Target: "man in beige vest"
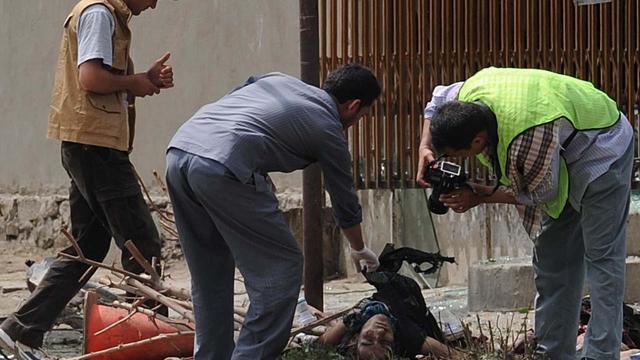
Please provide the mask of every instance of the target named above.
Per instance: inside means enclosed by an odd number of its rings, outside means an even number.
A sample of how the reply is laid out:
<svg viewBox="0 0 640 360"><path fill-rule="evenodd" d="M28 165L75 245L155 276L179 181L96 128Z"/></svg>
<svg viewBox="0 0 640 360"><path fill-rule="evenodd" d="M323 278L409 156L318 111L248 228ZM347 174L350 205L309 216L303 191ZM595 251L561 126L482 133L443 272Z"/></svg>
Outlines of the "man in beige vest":
<svg viewBox="0 0 640 360"><path fill-rule="evenodd" d="M168 53L154 63L148 71L135 74L130 56L131 32L127 24L131 17L156 6L157 0L82 0L72 10L63 23L64 28L50 106L48 138L61 140L62 163L71 180L69 197L72 232L85 256L96 261L102 261L108 252L112 237L121 249L125 241L132 240L149 261L154 257L160 257L160 240L149 210L144 201L129 156L132 147L135 120L134 97L151 96L173 86L173 69L164 63L170 58ZM58 257L29 299L0 325L0 347L15 354L19 359L41 359L47 357L40 349L44 335L51 327L68 302L86 282L88 265ZM127 251L123 248L122 265L128 271L140 273L144 270L133 260ZM75 255L75 250L71 247L64 252Z"/></svg>

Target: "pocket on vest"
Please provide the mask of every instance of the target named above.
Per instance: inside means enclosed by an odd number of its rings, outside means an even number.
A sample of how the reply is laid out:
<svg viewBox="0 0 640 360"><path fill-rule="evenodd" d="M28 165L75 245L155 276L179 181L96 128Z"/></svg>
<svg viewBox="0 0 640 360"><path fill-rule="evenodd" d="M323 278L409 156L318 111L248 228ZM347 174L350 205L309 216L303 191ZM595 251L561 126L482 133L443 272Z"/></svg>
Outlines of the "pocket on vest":
<svg viewBox="0 0 640 360"><path fill-rule="evenodd" d="M74 124L82 134L86 134L89 138L85 139L90 144L112 147L116 147L121 150L127 147L128 130L126 121L127 116L120 98L117 94L107 94L103 95L99 94L88 93L82 110L80 111L81 115L77 117ZM88 139L97 136L103 139L98 142ZM113 139L107 141L106 138Z"/></svg>
<svg viewBox="0 0 640 360"><path fill-rule="evenodd" d="M118 93L104 94L88 93L89 103L95 108L101 111L109 113L121 113L123 110L123 104L119 97Z"/></svg>

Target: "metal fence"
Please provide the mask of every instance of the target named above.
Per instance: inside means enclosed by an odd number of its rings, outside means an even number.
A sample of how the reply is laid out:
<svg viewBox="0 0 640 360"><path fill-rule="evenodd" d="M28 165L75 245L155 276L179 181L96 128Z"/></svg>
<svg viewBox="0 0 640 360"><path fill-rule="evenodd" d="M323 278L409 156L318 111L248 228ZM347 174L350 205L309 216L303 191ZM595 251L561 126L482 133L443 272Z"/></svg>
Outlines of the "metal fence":
<svg viewBox="0 0 640 360"><path fill-rule="evenodd" d="M480 69L489 66L541 68L589 80L616 100L637 128L638 121L639 47L640 6L637 0L614 0L609 3L579 6L573 0L319 0L321 79L332 69L346 62L360 62L371 68L382 83L384 93L370 115L349 131L355 177L358 188L392 188L413 187L416 168L423 109L436 85L462 81ZM470 175L478 180L486 179L483 171L476 171L477 165L471 161Z"/></svg>

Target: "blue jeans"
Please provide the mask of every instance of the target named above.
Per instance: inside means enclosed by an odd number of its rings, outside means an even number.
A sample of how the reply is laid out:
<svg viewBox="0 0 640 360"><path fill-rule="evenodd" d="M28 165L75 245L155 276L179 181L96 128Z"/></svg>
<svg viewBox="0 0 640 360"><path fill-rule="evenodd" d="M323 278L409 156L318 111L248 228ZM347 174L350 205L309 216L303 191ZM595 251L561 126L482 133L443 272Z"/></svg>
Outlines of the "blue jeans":
<svg viewBox="0 0 640 360"><path fill-rule="evenodd" d="M302 255L295 239L288 228L278 207L278 201L272 192L252 184L241 183L228 169L216 161L204 158L176 149L170 149L167 154L167 184L173 207L181 243L191 276L192 294L196 324L196 339L194 359L199 360L254 359L274 359L280 355L288 340L302 276ZM234 273L236 265L243 276L250 303L235 349L233 339L233 317Z"/></svg>
<svg viewBox="0 0 640 360"><path fill-rule="evenodd" d="M533 263L537 293L535 304L535 324L538 347L537 351L548 355L553 359L574 359L578 324L585 275L591 295L592 313L584 343L582 357L592 359L619 359L622 334L622 309L624 294L626 246L626 227L630 198L630 186L633 152L633 141L624 156L617 160L607 172L589 184L582 199L579 212L568 203L558 219L547 219L543 225L541 234L536 240Z"/></svg>

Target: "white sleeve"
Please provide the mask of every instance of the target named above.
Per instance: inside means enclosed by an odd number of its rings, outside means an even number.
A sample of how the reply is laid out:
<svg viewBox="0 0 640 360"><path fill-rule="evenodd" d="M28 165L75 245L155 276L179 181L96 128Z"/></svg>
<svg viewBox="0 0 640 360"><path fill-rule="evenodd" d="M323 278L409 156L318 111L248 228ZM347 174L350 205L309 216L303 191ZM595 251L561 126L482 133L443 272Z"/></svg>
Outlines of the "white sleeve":
<svg viewBox="0 0 640 360"><path fill-rule="evenodd" d="M431 99L427 104L424 110L424 117L430 119L431 119L436 108L443 103L449 101L456 99L458 95L459 91L462 86L463 82L459 82L449 85L440 85L435 87Z"/></svg>
<svg viewBox="0 0 640 360"><path fill-rule="evenodd" d="M104 65L112 66L112 37L115 30L115 20L109 10L103 4L96 4L90 6L83 11L78 22L77 34L78 46L78 54L77 65L79 66L86 61L94 59L101 59Z"/></svg>

